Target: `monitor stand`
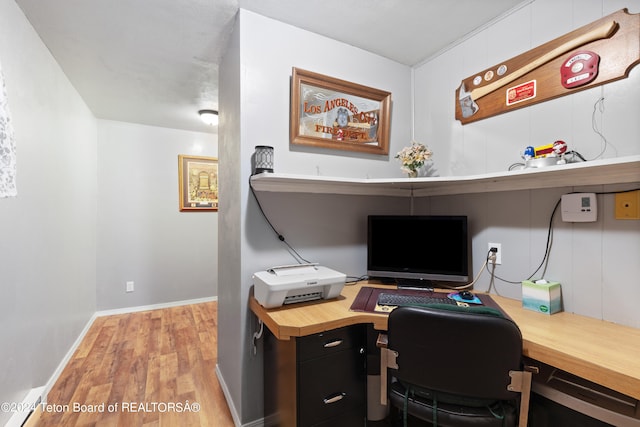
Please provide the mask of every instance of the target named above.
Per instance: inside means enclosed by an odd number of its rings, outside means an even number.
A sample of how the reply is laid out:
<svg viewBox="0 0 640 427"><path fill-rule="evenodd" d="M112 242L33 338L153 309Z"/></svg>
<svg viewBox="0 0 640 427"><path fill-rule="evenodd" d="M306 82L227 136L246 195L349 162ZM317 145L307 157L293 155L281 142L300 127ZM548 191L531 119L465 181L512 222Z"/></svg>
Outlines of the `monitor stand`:
<svg viewBox="0 0 640 427"><path fill-rule="evenodd" d="M398 289L407 289L424 290L433 291L433 283L431 280L423 279L413 279L397 278L396 281Z"/></svg>

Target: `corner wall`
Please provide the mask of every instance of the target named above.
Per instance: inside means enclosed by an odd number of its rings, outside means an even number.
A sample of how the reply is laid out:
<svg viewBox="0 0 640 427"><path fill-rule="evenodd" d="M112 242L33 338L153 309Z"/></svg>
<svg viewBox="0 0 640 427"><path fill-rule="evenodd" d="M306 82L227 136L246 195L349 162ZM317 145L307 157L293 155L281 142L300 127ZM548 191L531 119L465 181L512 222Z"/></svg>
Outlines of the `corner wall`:
<svg viewBox="0 0 640 427"><path fill-rule="evenodd" d="M238 26L221 66L220 80L221 142L221 202L228 210L221 219L220 237L226 249L220 251L219 332L218 368L239 423L247 423L262 418L262 353L253 354L251 337L256 327L255 320L248 308L252 273L274 265L296 263L262 218L248 185L251 169L251 158L255 145L272 145L275 151L275 170L279 172L329 176L372 177L403 176L398 164L393 158L394 154L410 142L410 68L392 61L335 41L240 9ZM366 155L344 151L301 148L289 145L289 121L290 81L292 66L392 92L391 146L388 156ZM357 199L342 198L337 202L330 199L318 205L323 199L317 198L312 201L303 196L286 200L275 206L268 200L267 214L280 225L288 240L310 260L358 274L361 270L362 249L354 236L361 236L358 223L363 211L369 210ZM343 239L333 240L333 229L349 229ZM381 203L381 209L388 209L391 203Z"/></svg>

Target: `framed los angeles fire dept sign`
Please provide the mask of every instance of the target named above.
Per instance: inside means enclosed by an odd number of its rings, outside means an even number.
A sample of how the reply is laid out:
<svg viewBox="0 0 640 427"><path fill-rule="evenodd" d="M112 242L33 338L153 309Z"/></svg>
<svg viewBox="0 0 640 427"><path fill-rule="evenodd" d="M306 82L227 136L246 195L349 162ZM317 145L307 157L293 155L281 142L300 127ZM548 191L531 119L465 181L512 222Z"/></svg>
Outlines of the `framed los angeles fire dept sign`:
<svg viewBox="0 0 640 427"><path fill-rule="evenodd" d="M292 144L387 155L389 150L389 138L391 93L293 67L290 114L290 140Z"/></svg>

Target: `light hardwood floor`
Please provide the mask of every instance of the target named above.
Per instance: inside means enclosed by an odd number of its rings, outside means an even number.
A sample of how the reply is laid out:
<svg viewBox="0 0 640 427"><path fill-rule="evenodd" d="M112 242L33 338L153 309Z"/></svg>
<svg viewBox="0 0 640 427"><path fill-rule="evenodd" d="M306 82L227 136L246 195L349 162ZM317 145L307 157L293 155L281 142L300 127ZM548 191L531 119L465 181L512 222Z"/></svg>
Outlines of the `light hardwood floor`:
<svg viewBox="0 0 640 427"><path fill-rule="evenodd" d="M48 395L47 406L41 404L25 425L29 427L61 426L68 427L91 426L195 426L234 427L233 421L215 372L217 356L217 302L203 303L149 311L100 317L95 320L77 350Z"/></svg>

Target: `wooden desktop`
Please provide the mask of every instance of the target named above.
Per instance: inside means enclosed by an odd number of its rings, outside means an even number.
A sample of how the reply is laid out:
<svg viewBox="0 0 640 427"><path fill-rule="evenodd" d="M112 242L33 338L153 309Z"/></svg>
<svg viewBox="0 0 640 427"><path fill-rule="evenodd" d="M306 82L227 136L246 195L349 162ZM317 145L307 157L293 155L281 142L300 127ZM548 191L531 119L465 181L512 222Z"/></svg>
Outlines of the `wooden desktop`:
<svg viewBox="0 0 640 427"><path fill-rule="evenodd" d="M566 312L547 315L521 308L521 301L492 295L493 300L517 323L522 333L524 355L529 358L557 368L636 399L640 399L640 329L632 328ZM395 288L391 286L365 282L345 286L340 297L332 300L307 302L266 310L251 296L250 308L264 323L275 338L284 344L295 337L303 337L352 325L372 324L375 330L386 331L388 315L368 312L351 311L350 307L363 286Z"/></svg>

